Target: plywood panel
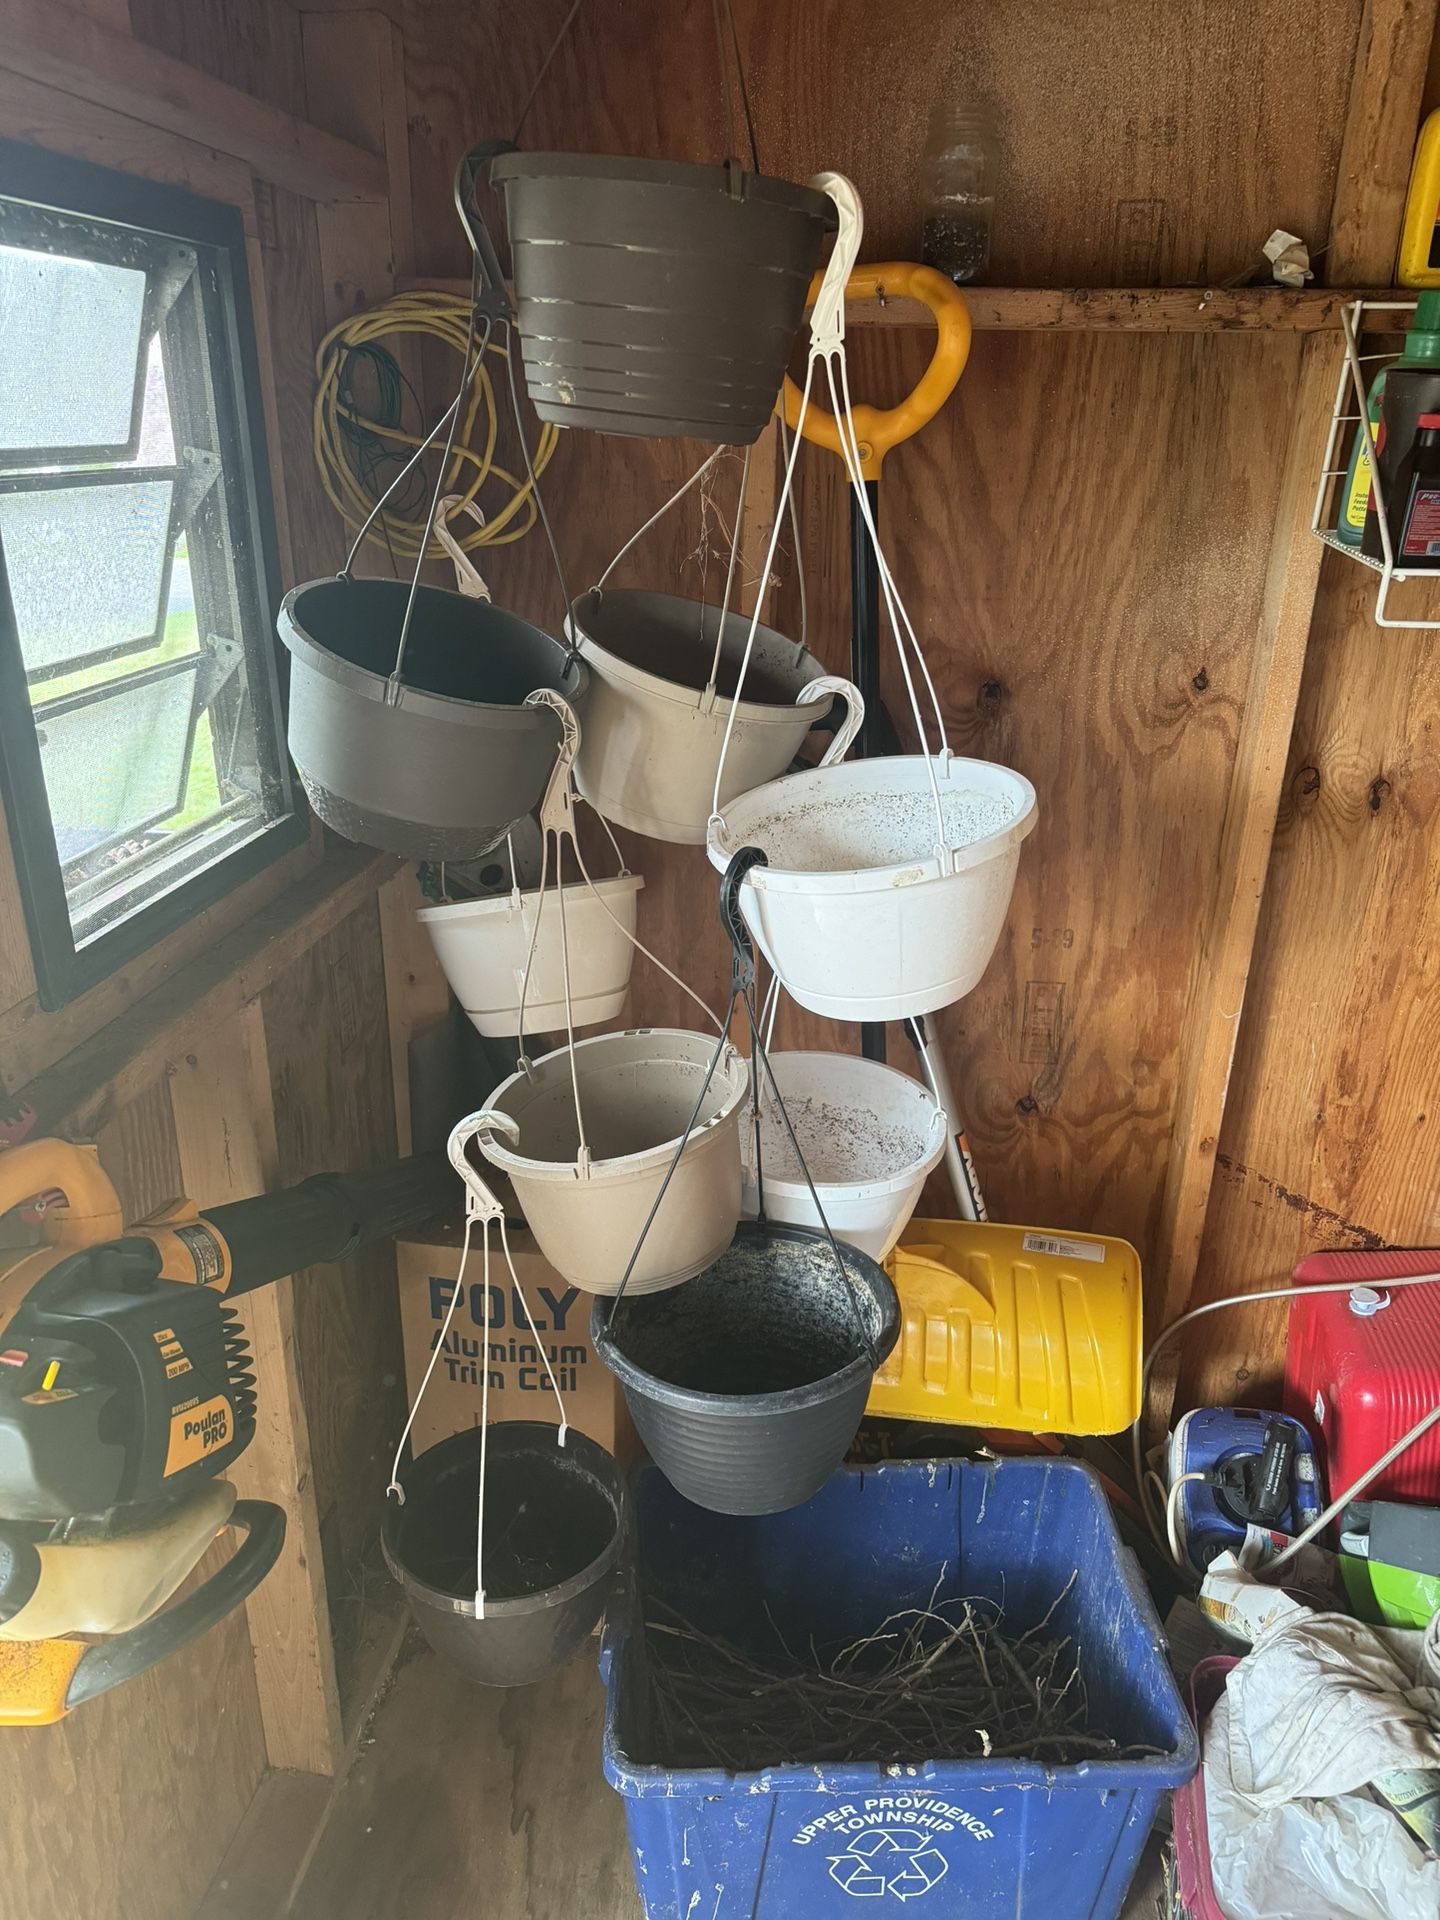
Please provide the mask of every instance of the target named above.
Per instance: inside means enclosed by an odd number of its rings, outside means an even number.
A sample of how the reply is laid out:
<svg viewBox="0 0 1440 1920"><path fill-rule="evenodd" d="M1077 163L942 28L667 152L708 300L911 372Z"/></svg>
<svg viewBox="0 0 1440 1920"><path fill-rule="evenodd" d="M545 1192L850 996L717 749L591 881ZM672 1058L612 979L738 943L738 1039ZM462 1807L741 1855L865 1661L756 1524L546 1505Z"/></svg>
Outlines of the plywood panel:
<svg viewBox="0 0 1440 1920"><path fill-rule="evenodd" d="M273 1089L279 1178L287 1184L321 1171L364 1169L395 1157L396 1145L379 914L372 899L324 936L265 993L263 1004ZM308 1417L331 1615L351 1597L357 1566L376 1541L390 1463L404 1415L393 1248L386 1242L362 1250L345 1263L308 1270L295 1278L295 1334L302 1392ZM337 1652L343 1703L351 1679L341 1647Z"/></svg>
<svg viewBox="0 0 1440 1920"><path fill-rule="evenodd" d="M808 0L735 0L765 169L799 179L833 166L853 177L866 204L868 259L912 257L920 244L916 175L934 103L984 96L999 108L1005 159L997 210L994 279L1019 284L1185 284L1227 278L1254 261L1269 231L1281 224L1320 245L1329 220L1361 0L1118 0L1080 8L1061 0L1001 0L982 8L955 8L943 0L894 0L884 8ZM523 139L527 148L608 151L714 162L739 142L724 138L710 8L659 0L598 0L586 5L539 91ZM525 6L413 9L406 29L414 143L418 254L423 272L453 270L462 244L449 200L449 172L473 140L512 132L527 89L569 5L565 0Z"/></svg>
<svg viewBox="0 0 1440 1920"><path fill-rule="evenodd" d="M1434 1136L1440 1111L1440 644L1431 634L1381 633L1372 626L1373 576L1329 556L1287 770L1247 1012L1240 1039L1195 1300L1282 1283L1296 1259L1317 1248L1440 1243L1440 1191L1435 1178ZM1224 1337L1197 1342L1180 1390L1193 1400L1266 1399L1277 1382L1285 1325L1284 1305L1242 1309Z"/></svg>

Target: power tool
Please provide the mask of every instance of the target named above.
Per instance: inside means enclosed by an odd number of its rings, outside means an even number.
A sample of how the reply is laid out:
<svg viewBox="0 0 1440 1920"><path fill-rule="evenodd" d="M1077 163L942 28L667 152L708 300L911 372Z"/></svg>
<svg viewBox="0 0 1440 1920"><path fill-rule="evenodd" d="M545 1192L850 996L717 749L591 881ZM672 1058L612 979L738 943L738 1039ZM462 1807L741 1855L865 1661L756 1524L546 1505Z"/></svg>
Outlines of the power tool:
<svg viewBox="0 0 1440 1920"><path fill-rule="evenodd" d="M243 1453L255 1430L256 1381L236 1298L303 1268L345 1258L364 1241L405 1231L456 1198L456 1176L439 1151L359 1174L315 1176L284 1192L200 1210L181 1199L127 1228L118 1197L93 1148L42 1138L0 1154L0 1216L28 1201L42 1244L0 1252L0 1724L45 1724L150 1667L212 1626L250 1593L273 1565L284 1543L285 1511L269 1502L239 1499L224 1473ZM244 1532L244 1541L218 1571L168 1609L164 1606L227 1525Z"/></svg>
<svg viewBox="0 0 1440 1920"><path fill-rule="evenodd" d="M1312 1439L1303 1424L1287 1415L1246 1407L1210 1407L1188 1412L1178 1423L1169 1443L1168 1482L1173 1490L1187 1473L1205 1476L1180 1486L1177 1497L1176 1535L1191 1565L1202 1575L1221 1550L1239 1551L1250 1525L1295 1535L1320 1514L1324 1501Z"/></svg>

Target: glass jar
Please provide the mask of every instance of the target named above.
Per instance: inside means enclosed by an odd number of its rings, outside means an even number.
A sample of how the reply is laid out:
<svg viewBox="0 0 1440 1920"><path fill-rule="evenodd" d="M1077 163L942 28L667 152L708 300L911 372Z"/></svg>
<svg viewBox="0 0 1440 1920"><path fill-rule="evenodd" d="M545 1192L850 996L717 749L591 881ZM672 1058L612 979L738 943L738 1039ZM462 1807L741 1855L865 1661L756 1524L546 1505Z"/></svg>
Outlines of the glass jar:
<svg viewBox="0 0 1440 1920"><path fill-rule="evenodd" d="M941 103L934 111L920 172L923 207L922 260L960 285L983 279L988 269L995 193L999 170L999 139L995 121L988 109L981 105Z"/></svg>

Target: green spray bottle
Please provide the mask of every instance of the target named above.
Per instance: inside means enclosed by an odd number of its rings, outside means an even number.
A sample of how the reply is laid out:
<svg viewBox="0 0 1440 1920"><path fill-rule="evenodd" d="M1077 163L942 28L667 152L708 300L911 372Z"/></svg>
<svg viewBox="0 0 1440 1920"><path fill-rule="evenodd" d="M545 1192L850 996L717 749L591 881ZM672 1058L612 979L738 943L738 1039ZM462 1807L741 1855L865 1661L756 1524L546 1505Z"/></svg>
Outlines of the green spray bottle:
<svg viewBox="0 0 1440 1920"><path fill-rule="evenodd" d="M1387 373L1383 368L1372 381L1366 405L1369 434L1364 423L1358 425L1341 496L1340 512L1336 527L1337 536L1347 546L1359 549L1363 541L1367 510L1372 496L1371 477L1370 433L1378 433Z"/></svg>
<svg viewBox="0 0 1440 1920"><path fill-rule="evenodd" d="M1394 498L1393 479L1412 450L1421 414L1440 412L1440 289L1421 292L1402 354L1386 369L1377 439L1377 460L1380 485L1385 493L1393 551L1398 551L1400 536L1399 518L1405 503ZM1383 559L1383 547L1373 488L1369 494L1361 545L1366 556Z"/></svg>

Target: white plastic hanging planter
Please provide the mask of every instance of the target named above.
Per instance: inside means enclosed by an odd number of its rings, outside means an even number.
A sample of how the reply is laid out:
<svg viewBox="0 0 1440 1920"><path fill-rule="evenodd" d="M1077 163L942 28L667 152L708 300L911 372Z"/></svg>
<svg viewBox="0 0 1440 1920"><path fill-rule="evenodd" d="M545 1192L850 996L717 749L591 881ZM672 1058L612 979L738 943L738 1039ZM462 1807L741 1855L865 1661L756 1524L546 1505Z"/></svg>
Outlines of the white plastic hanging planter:
<svg viewBox="0 0 1440 1920"><path fill-rule="evenodd" d="M1029 781L1010 769L950 755L935 687L881 547L862 477L844 354L844 290L858 253L863 220L858 194L843 176L819 177L840 211L839 234L812 315L812 343L794 445L785 472L782 506L790 488L817 364L823 361L847 471L875 551L881 593L923 752L815 769L724 800L725 754L722 750L707 835L708 856L722 873L741 848L757 847L766 863L749 868L739 899L744 919L788 992L808 1010L847 1020L875 1022L934 1012L974 989L996 946L1012 893L1021 843L1036 822L1036 796ZM922 713L915 668L928 696L929 715ZM935 754L927 746L932 719L939 745ZM748 651L738 679L743 693Z"/></svg>
<svg viewBox="0 0 1440 1920"><path fill-rule="evenodd" d="M789 994L810 1011L848 1021L885 1021L936 1011L963 997L978 984L998 942L1013 891L1021 844L1036 822L1036 795L1028 779L995 763L951 757L899 756L867 760L774 782L731 803L722 821L712 824L707 850L719 870L747 844L761 848L770 864L750 870L740 901L747 924ZM948 845L936 846L931 776L939 789Z"/></svg>
<svg viewBox="0 0 1440 1920"><path fill-rule="evenodd" d="M791 1052L770 1054L770 1064L819 1204L817 1209L768 1088L762 1088L760 1142L766 1217L811 1229L827 1223L837 1237L882 1262L895 1245L913 1213L925 1181L944 1153L948 1121L926 1086L891 1067L849 1054ZM742 1129L743 1209L748 1218L757 1214L759 1199L753 1130Z"/></svg>
<svg viewBox="0 0 1440 1920"><path fill-rule="evenodd" d="M476 1029L487 1037L515 1037L520 1031L520 1001L525 986L527 957L534 946L524 1018L526 1034L556 1030L564 1025L565 1003L558 925L553 932L540 921L541 894L532 891L491 898L452 902L418 910L449 984ZM637 897L645 882L640 875L624 874L616 878L553 889L564 894L572 948L573 1021L577 1027L595 1025L620 1015L631 974ZM537 923L547 936L535 942Z"/></svg>
<svg viewBox="0 0 1440 1920"><path fill-rule="evenodd" d="M530 890L512 889L509 895L447 903L418 910L453 992L480 1033L490 1038L549 1031L566 1024L583 1027L615 1018L622 1009L637 945L635 934L637 897L645 881L622 867L618 878L592 881L574 838L570 770L580 743L580 726L567 703L545 690L536 703L550 705L562 719L562 743L540 810L544 849L540 886ZM563 841L569 839L583 877L579 883L552 884L551 861L558 881Z"/></svg>
<svg viewBox="0 0 1440 1920"><path fill-rule="evenodd" d="M828 675L806 646L758 623L762 592L754 621L728 611L735 566L735 544L719 608L667 594L605 587L605 581L624 555L714 464L714 454L618 552L595 587L574 604L566 630L591 671L575 778L581 794L602 816L633 831L671 843L703 844L718 780L722 800L777 777L788 767L816 717L815 706L839 695L848 713L821 764L841 759L863 718L863 702L851 681ZM740 486L743 502L748 452ZM740 698L742 673L749 694Z"/></svg>
<svg viewBox="0 0 1440 1920"><path fill-rule="evenodd" d="M482 1129L477 1138L486 1158L508 1176L541 1252L569 1283L592 1294L615 1294L638 1242L645 1241L627 1287L635 1295L676 1286L702 1271L728 1247L740 1214L740 1121L749 1079L745 1061L734 1047L701 1034L674 1030L640 1030L592 1037L528 1063L493 1091L488 1105L517 1124L514 1142ZM645 1227L683 1138L686 1144L647 1234ZM685 1126L700 1105L687 1139Z"/></svg>

